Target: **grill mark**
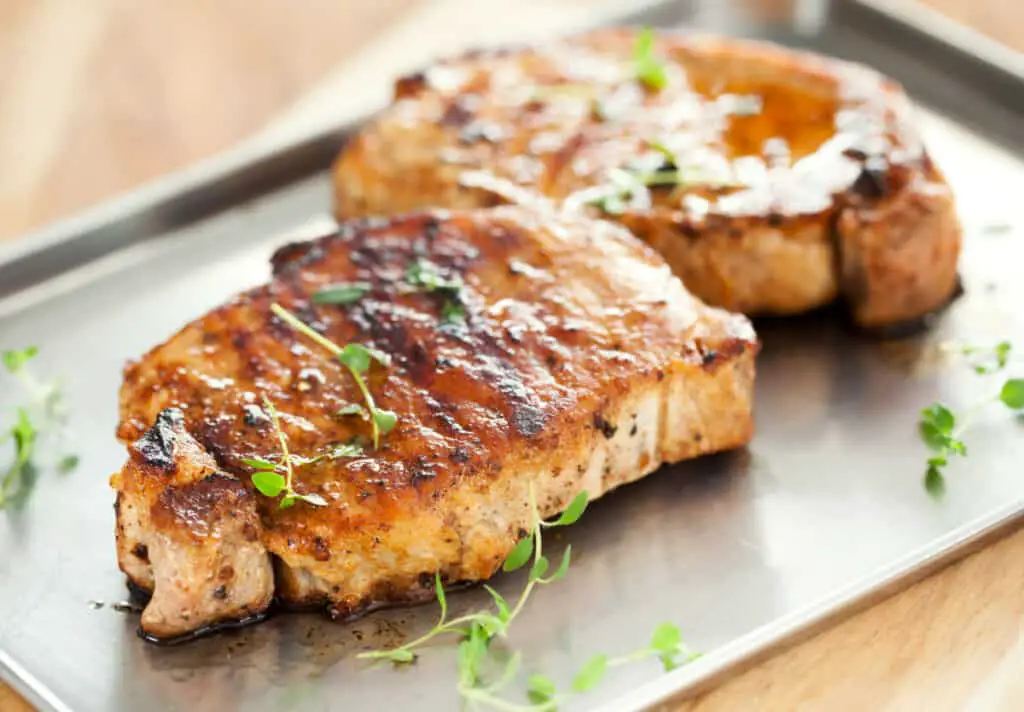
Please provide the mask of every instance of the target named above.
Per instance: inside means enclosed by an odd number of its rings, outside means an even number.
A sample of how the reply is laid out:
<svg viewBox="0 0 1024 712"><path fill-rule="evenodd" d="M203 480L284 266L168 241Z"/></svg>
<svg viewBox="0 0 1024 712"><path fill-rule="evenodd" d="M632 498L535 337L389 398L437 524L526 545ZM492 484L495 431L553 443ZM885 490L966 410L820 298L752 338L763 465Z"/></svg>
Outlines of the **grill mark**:
<svg viewBox="0 0 1024 712"><path fill-rule="evenodd" d="M480 376L476 380L492 384L505 399L510 410L509 421L518 433L526 437L534 437L544 428L548 418L525 383L523 375L508 361L512 356L508 335L502 335L493 324L470 318L462 325L439 325L436 332L444 338L438 338L436 364L444 364L445 339L460 342L476 354L477 369L469 368L468 372L478 371ZM362 333L367 335L374 346L391 354L393 359L402 364L417 385L422 386L432 382L434 374L430 369L426 350L420 342L411 340L410 333L404 324L393 318L394 305L385 301L363 300L348 310L348 317ZM354 252L365 257L367 262L379 267L396 263L404 270L412 257L407 239L397 246L390 242L385 245L381 239L360 234L355 237ZM444 272L463 276L470 263L479 256L478 250L471 246L458 252L435 249L430 252L430 260ZM488 227L488 238L502 250L515 251L523 242L522 227L491 223ZM440 226L435 216L427 214L409 219L418 233L427 232L421 249L428 249L436 239ZM440 411L437 416L447 427L462 430L451 417ZM464 302L472 303L476 298L471 285L467 284L464 289ZM381 289L398 297L398 285L386 285Z"/></svg>
<svg viewBox="0 0 1024 712"><path fill-rule="evenodd" d="M239 480L217 472L212 472L201 479L182 486L172 485L167 487L160 493L153 512L154 519L169 517L175 524L184 523L187 529L204 535L209 533L211 527L216 525L217 519L214 512L221 511L226 512L240 510L242 501L251 496Z"/></svg>
<svg viewBox="0 0 1024 712"><path fill-rule="evenodd" d="M509 399L512 412L511 417L512 424L519 433L525 437L530 438L538 434L546 424L547 417L543 410L531 402L531 394L520 379L513 377L502 378L498 385L499 391Z"/></svg>
<svg viewBox="0 0 1024 712"><path fill-rule="evenodd" d="M176 444L178 437L184 426L184 415L180 409L174 408L167 408L159 413L153 425L136 443L134 447L145 463L154 467L168 474L172 474L176 469L176 464L174 458Z"/></svg>
<svg viewBox="0 0 1024 712"><path fill-rule="evenodd" d="M229 468L234 458L234 453L230 435L237 426L235 418L226 413L215 416L209 417L193 426L194 430L192 434L198 443L211 455L218 466ZM262 426L270 424L268 419Z"/></svg>
<svg viewBox="0 0 1024 712"><path fill-rule="evenodd" d="M348 317L373 346L391 355L393 359L400 361L403 366L408 367L418 361L415 351L424 349L420 342L411 342L409 332L405 324L394 318L394 305L385 302L374 300L366 300L354 308L349 310Z"/></svg>

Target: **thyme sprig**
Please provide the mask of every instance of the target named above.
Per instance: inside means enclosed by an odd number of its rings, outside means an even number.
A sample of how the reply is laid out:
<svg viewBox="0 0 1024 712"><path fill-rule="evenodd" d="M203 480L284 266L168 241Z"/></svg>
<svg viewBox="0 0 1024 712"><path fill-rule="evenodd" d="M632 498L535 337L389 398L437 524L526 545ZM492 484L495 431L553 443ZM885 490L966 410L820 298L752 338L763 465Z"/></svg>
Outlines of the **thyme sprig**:
<svg viewBox="0 0 1024 712"><path fill-rule="evenodd" d="M1018 414L1024 412L1024 378L1006 378L997 392L979 401L959 415L946 405L936 402L928 406L921 411L918 423L920 437L932 454L927 459L924 480L925 489L934 497L940 497L945 491L944 471L954 457L965 457L968 451L963 436L978 415L995 403L1000 403L1011 411ZM1012 345L1005 340L992 347L963 346L960 351L971 358L971 367L978 375L992 375L1004 371L1011 361Z"/></svg>
<svg viewBox="0 0 1024 712"><path fill-rule="evenodd" d="M495 589L484 586L496 605L493 611L478 611L449 620L447 603L440 575L435 575L435 590L440 608L440 618L433 628L423 635L399 647L362 652L358 657L366 659L385 659L397 663L408 663L416 659L418 649L438 636L455 633L462 638L460 649L468 640L472 646L478 645L477 638L481 636L488 642L496 637L505 637L510 625L522 611L536 586L552 583L564 577L570 565L571 546L567 546L557 569L550 575L545 577L550 565L542 550L542 531L546 528L569 526L581 517L587 505L587 492L581 492L555 521L547 522L540 519L532 486L529 490L529 503L531 515L531 526L527 536L519 540L506 559L502 567L504 571L511 572L522 568L533 559L527 584L512 607Z"/></svg>
<svg viewBox="0 0 1024 712"><path fill-rule="evenodd" d="M604 678L608 670L653 658L659 659L665 672L673 670L698 658L701 654L690 649L683 640L681 631L675 624L664 622L656 627L646 645L629 653L613 657L603 653L592 656L579 668L573 678L568 691L560 693L555 682L547 676L540 674L531 675L528 680L528 694L534 710L554 710L572 694L586 693L596 687Z"/></svg>
<svg viewBox="0 0 1024 712"><path fill-rule="evenodd" d="M988 375L1002 370L1009 364L1012 351L1012 344L1008 341L1002 341L991 347L984 347L973 345L963 345L960 349L961 353L969 359L972 370L979 375Z"/></svg>
<svg viewBox="0 0 1024 712"><path fill-rule="evenodd" d="M3 351L0 355L0 362L7 373L17 379L29 394L29 401L15 409L14 424L4 433L0 434L0 444L12 442L14 446L13 460L0 477L0 511L13 500L27 495L31 486L39 439L45 429L52 428L58 437L63 438L67 420L67 413L62 392L56 382L40 383L29 371L29 363L38 355L38 347L31 346L23 349ZM67 472L75 468L79 462L76 454L64 454L55 465L59 472Z"/></svg>
<svg viewBox="0 0 1024 712"><path fill-rule="evenodd" d="M445 277L438 266L425 258L417 258L409 266L405 274L403 287L408 291L416 291L436 294L442 297L441 320L445 323L458 323L465 320L464 281L457 275ZM358 281L333 284L320 289L313 294L312 301L318 304L328 304L347 305L357 302L371 290L371 285L367 282Z"/></svg>
<svg viewBox="0 0 1024 712"><path fill-rule="evenodd" d="M371 436L374 449L379 449L381 436L389 433L397 423L397 417L394 412L378 408L365 380L374 361L385 367L390 365L390 357L378 350L354 342L341 347L315 330L292 313L277 303L272 303L270 309L274 314L292 328L324 348L337 360L346 367L362 396L365 407L365 412L347 405L339 414L357 414L363 412L367 413L371 428Z"/></svg>
<svg viewBox="0 0 1024 712"><path fill-rule="evenodd" d="M649 27L645 27L638 33L634 49L633 57L635 78L646 87L654 91L660 91L668 85L668 75L665 64L657 55L655 49L655 36L653 30Z"/></svg>
<svg viewBox="0 0 1024 712"><path fill-rule="evenodd" d="M332 284L318 290L312 297L313 304L350 304L356 302L372 289L368 282L352 282Z"/></svg>
<svg viewBox="0 0 1024 712"><path fill-rule="evenodd" d="M14 460L0 480L0 509L4 509L12 494L19 491L29 472L35 452L35 446L38 433L25 407L18 407L15 423L4 437L0 438L0 442L13 441L14 445Z"/></svg>
<svg viewBox="0 0 1024 712"><path fill-rule="evenodd" d="M610 215L621 215L628 209L645 209L651 206L650 189L662 187L687 188L698 187L715 190L743 188L743 184L732 177L714 176L699 166L683 166L675 153L663 143L655 139L644 139L647 146L662 157L660 165L653 167L634 164L611 169L606 174L604 182L572 194L566 201L568 206L593 205Z"/></svg>
<svg viewBox="0 0 1024 712"><path fill-rule="evenodd" d="M425 258L419 258L410 265L406 273L406 283L413 288L423 292L436 294L443 298L441 313L442 321L446 323L457 323L465 320L465 309L463 291L465 286L463 280L457 275L445 277L438 266Z"/></svg>
<svg viewBox="0 0 1024 712"><path fill-rule="evenodd" d="M250 476L254 485L263 495L273 498L283 494L278 507L284 509L291 507L299 500L315 506L326 506L328 502L321 496L314 493L301 494L294 489L294 471L297 466L311 463L321 458L308 459L300 458L290 453L287 436L281 427L277 410L269 399L264 396L264 408L269 416L280 446L281 453L279 462L257 459L246 459L242 461L257 470Z"/></svg>
<svg viewBox="0 0 1024 712"><path fill-rule="evenodd" d="M573 524L582 516L587 504L587 493L580 493L556 520L546 523L539 516L532 486L528 492L532 524L528 535L521 539L507 556L502 568L506 571L514 571L529 566L528 582L513 605L490 586L484 586L494 602L494 609L473 612L453 619L448 619L448 606L440 575L435 575L435 590L440 609L439 621L427 633L399 647L361 653L358 658L388 660L396 664L407 664L415 661L421 648L439 636L450 634L457 636L457 692L469 706L489 708L506 712L552 712L572 695L584 693L596 687L609 669L656 657L667 672L699 656L685 645L679 628L670 623L663 623L656 628L647 645L627 654L613 657L603 654L592 656L581 666L566 689L561 691L553 679L540 673L531 674L526 680L528 702L517 702L507 699L504 694L522 667L522 655L518 651L505 656L504 662L497 661L501 648L494 646L496 640L507 636L510 627L537 586L554 582L565 576L570 564L571 548L567 546L557 570L547 576L551 564L543 553L542 534L545 529Z"/></svg>

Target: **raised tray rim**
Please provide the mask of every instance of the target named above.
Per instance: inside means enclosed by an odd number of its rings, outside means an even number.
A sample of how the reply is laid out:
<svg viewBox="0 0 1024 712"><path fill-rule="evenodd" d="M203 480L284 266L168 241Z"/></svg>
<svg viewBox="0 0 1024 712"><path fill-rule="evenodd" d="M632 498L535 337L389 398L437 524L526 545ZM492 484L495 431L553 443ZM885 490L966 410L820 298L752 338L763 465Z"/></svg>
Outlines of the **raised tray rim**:
<svg viewBox="0 0 1024 712"><path fill-rule="evenodd" d="M0 246L0 301L75 267L83 258L90 261L171 228L178 215L187 215L184 225L238 202L228 197L244 193L258 196L327 168L321 159L342 144L345 135L369 116L369 112L332 128L289 140L248 141L4 244ZM597 712L630 712L643 710L707 689L731 674L835 621L952 563L1024 521L1024 502L1021 498L976 519L845 588L831 593L812 605L755 630L687 666L642 685L600 707ZM915 2L887 3L880 0L833 0L831 16L835 22L881 22L885 32L901 35L929 54L942 53L956 77L970 71L988 78L987 93L1024 120L1024 56ZM31 674L0 648L0 677L40 709L71 711ZM628 19L639 22L674 3L670 0ZM1011 84L1018 92L1000 91Z"/></svg>

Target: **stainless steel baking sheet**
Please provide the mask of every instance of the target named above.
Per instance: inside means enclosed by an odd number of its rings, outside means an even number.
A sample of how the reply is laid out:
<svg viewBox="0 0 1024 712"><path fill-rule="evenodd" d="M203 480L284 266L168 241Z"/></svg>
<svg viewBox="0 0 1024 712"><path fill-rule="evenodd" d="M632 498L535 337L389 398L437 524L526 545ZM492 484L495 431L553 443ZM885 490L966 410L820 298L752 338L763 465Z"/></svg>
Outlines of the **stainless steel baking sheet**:
<svg viewBox="0 0 1024 712"><path fill-rule="evenodd" d="M970 456L950 469L946 498L933 502L922 488L923 451L914 429L918 410L937 397L961 406L991 393L994 382L937 357L936 345L949 340L1024 342L1022 233L1017 217L1024 172L1012 128L1021 116L1003 91L1010 78L932 38L852 2L834 2L832 19L804 10L771 26L753 23L735 4L706 2L677 6L655 18L780 39L862 59L898 76L937 109L920 112L929 144L957 191L967 232L963 271L966 294L924 337L884 344L850 335L833 315L763 322L757 398L758 435L749 449L668 468L599 502L553 546L572 542L575 561L567 579L538 593L512 636L533 666L563 680L591 653L633 650L663 620L675 621L704 658L667 676L653 662L617 670L597 691L566 706L571 709L636 710L684 692L892 582L953 554L987 531L1013 523L1024 509L1021 426L994 410L969 433ZM41 708L73 712L273 710L457 709L452 649L431 650L416 666L399 671L356 662L352 654L366 646L391 644L430 625L437 611L428 607L375 614L351 625L333 625L314 615L282 615L256 627L169 649L144 644L135 636L136 617L109 607L127 596L114 560L109 475L124 459L112 436L121 365L235 292L268 278L267 258L276 245L329 227L326 167L338 142L328 134L284 153L236 157L0 253L0 348L39 345L38 374L63 376L79 469L64 476L43 469L26 505L0 514L0 672ZM455 610L484 604L485 594L474 589L450 597ZM500 576L494 584L508 595L522 584L518 576ZM944 117L959 112L983 137ZM4 380L0 405L13 406L15 395Z"/></svg>

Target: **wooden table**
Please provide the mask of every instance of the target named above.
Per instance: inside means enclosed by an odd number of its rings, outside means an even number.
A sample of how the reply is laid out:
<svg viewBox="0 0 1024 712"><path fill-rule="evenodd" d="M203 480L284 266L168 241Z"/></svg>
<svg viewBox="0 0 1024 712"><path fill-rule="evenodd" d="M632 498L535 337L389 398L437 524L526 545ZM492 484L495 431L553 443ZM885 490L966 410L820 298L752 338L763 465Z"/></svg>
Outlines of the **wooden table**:
<svg viewBox="0 0 1024 712"><path fill-rule="evenodd" d="M583 22L595 11L627 0L477 1L453 16L449 5L422 0L307 0L302 4L284 0L181 0L163 3L126 0L0 0L0 173L0 242L225 148L267 127L273 118L333 73L339 64L387 38L397 47L434 35L450 47L453 33L470 42L487 40L495 32L519 33ZM1018 531L964 560L730 679L700 697L667 707L680 712L720 712L730 710L932 710L1024 710L1024 531ZM1009 0L925 0L929 3L1019 49L1024 49L1024 4ZM25 712L30 707L0 683L0 712ZM747 0L768 6L785 7L787 0Z"/></svg>

